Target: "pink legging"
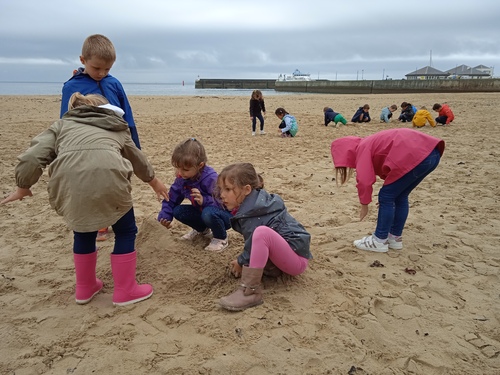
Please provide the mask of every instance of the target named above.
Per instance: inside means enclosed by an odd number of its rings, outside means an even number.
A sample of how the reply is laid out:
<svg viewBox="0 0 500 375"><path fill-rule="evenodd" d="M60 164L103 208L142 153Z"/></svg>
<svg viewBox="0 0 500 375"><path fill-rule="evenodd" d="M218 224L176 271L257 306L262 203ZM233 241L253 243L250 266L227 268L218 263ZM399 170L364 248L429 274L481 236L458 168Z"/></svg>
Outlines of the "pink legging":
<svg viewBox="0 0 500 375"><path fill-rule="evenodd" d="M254 231L252 238L252 245L250 259L250 268L264 268L269 258L274 265L284 272L293 276L301 274L308 267L308 259L302 257L295 253L285 239L272 229L266 226L259 226Z"/></svg>

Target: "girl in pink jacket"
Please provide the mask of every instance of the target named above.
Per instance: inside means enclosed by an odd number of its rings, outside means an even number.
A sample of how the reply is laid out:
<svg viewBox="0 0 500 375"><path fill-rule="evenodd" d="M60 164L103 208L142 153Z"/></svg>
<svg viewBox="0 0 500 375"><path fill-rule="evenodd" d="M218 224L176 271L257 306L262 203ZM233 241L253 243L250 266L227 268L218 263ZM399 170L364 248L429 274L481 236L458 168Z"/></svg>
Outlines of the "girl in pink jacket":
<svg viewBox="0 0 500 375"><path fill-rule="evenodd" d="M354 241L354 245L359 249L378 252L386 252L390 249L402 250L403 246L402 241L402 233L409 211L408 197L412 190L429 174L437 167L445 147L445 141L411 129L400 128L381 131L365 138L350 136L337 139L331 143L331 152L338 180L342 184L347 182L355 169L358 194L361 205L360 220L364 219L368 212L368 205L372 200L373 186L377 176L384 180L384 184L378 194L379 209L376 229L373 235Z"/></svg>

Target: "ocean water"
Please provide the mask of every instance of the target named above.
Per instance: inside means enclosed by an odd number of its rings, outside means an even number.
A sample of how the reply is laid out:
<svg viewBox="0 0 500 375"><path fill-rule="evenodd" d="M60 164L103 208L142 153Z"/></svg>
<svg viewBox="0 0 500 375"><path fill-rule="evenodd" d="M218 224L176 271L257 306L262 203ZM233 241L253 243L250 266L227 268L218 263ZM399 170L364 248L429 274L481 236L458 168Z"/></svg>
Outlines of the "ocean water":
<svg viewBox="0 0 500 375"><path fill-rule="evenodd" d="M128 96L132 95L149 96L250 96L252 91L249 89L244 90L240 89L196 89L194 83L182 85L183 84L155 83L122 83L123 86ZM63 82L0 82L0 95L60 95ZM274 90L261 90L265 96L280 95L293 95L293 93L281 92L277 92Z"/></svg>

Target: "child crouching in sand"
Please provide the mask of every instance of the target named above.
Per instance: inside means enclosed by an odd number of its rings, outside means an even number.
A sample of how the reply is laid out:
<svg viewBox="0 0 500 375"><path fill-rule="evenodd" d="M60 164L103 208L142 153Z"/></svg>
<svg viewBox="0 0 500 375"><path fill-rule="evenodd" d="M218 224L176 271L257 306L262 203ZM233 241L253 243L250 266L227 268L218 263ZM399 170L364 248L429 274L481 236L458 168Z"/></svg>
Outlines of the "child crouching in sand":
<svg viewBox="0 0 500 375"><path fill-rule="evenodd" d="M227 209L232 211L234 215L231 219L232 228L237 232L243 235L245 242L243 252L230 264L232 274L237 277L241 276L240 287L233 293L220 299L220 306L228 310L240 311L263 303L261 281L263 274L270 268L276 268L290 275L298 275L304 272L312 256L310 252L310 235L301 224L289 214L280 196L269 193L263 189L263 181L250 163L237 163L225 167L218 177L218 192L220 197Z"/></svg>

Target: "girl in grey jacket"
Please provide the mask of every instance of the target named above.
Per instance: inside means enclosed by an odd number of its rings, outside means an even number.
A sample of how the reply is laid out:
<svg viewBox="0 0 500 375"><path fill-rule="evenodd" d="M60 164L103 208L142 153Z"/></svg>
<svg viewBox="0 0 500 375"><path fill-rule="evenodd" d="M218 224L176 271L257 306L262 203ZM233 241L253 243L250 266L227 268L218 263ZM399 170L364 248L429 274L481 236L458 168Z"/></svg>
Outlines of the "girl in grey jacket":
<svg viewBox="0 0 500 375"><path fill-rule="evenodd" d="M310 251L310 235L301 224L294 219L288 212L281 197L275 194L271 194L263 189L263 182L251 163L238 163L227 166L220 174L218 180L218 192L223 203L234 215L231 219L232 228L243 235L245 242L244 249L237 259L231 262L231 273L237 277L241 275L241 285L235 292L220 299L220 305L225 309L239 311L263 303L262 296L261 279L265 270L281 271L290 275L298 275L304 272L308 265L308 260L312 258Z"/></svg>

